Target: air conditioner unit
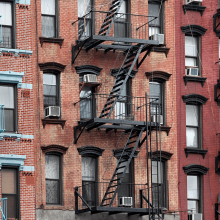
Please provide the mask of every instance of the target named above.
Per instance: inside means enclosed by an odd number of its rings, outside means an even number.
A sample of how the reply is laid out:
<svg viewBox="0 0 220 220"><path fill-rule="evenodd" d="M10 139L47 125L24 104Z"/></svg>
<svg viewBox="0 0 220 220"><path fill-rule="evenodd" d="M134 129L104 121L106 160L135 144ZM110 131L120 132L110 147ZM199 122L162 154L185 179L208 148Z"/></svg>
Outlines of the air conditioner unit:
<svg viewBox="0 0 220 220"><path fill-rule="evenodd" d="M151 122L155 122L156 124L156 122L162 124L163 124L163 117L164 116L160 115L155 116L157 115L152 115L151 118Z"/></svg>
<svg viewBox="0 0 220 220"><path fill-rule="evenodd" d="M188 220L202 220L202 214L200 213L195 213L193 214L189 214L189 216Z"/></svg>
<svg viewBox="0 0 220 220"><path fill-rule="evenodd" d="M88 83L97 83L97 76L94 74L86 74L85 76L84 74L83 81L83 82Z"/></svg>
<svg viewBox="0 0 220 220"><path fill-rule="evenodd" d="M153 40L158 41L159 41L159 44L164 44L164 34L154 34L153 36Z"/></svg>
<svg viewBox="0 0 220 220"><path fill-rule="evenodd" d="M119 201L119 205L122 206L128 206L128 207L132 206L132 197L120 197Z"/></svg>
<svg viewBox="0 0 220 220"><path fill-rule="evenodd" d="M48 106L50 107L46 107L45 110L45 118L50 117L60 117L60 107L58 106Z"/></svg>
<svg viewBox="0 0 220 220"><path fill-rule="evenodd" d="M198 68L189 68L185 69L185 75L196 76L198 76Z"/></svg>
<svg viewBox="0 0 220 220"><path fill-rule="evenodd" d="M204 0L187 0L185 1L187 5L188 4L189 4L193 2L195 3L199 3L203 1Z"/></svg>

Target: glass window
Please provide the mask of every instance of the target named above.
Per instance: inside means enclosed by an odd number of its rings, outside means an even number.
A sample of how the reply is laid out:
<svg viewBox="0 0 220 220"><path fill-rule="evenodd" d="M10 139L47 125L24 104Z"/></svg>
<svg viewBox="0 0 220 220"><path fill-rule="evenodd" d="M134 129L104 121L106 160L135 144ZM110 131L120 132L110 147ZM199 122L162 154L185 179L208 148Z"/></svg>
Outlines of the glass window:
<svg viewBox="0 0 220 220"><path fill-rule="evenodd" d="M90 87L84 86L81 92L80 93L80 118L83 119L91 119L93 115L92 106L92 88Z"/></svg>
<svg viewBox="0 0 220 220"><path fill-rule="evenodd" d="M199 120L199 106L197 105L186 105L186 137L187 147L193 147L198 148L198 138Z"/></svg>
<svg viewBox="0 0 220 220"><path fill-rule="evenodd" d="M61 160L60 156L56 155L52 155L46 154L45 157L45 169L46 187L46 203L49 204L61 204L61 179L60 172L61 174L60 161Z"/></svg>
<svg viewBox="0 0 220 220"><path fill-rule="evenodd" d="M2 26L2 40L1 38L2 42L0 42L0 47L8 48L12 48L13 46L13 25L12 8L13 10L12 3L10 2L0 2L0 15L2 16L0 19L0 23Z"/></svg>
<svg viewBox="0 0 220 220"><path fill-rule="evenodd" d="M41 3L41 11L42 17L41 15L42 27L42 36L45 37L58 37L56 31L57 33L56 26L57 21L56 14L56 0L42 0Z"/></svg>
<svg viewBox="0 0 220 220"><path fill-rule="evenodd" d="M0 94L4 94L4 96L0 96L0 105L4 105L5 117L5 132L15 132L16 130L16 121L17 121L16 117L15 100L15 90L14 86L8 85L0 85Z"/></svg>
<svg viewBox="0 0 220 220"><path fill-rule="evenodd" d="M188 175L187 178L187 197L188 209L188 213L199 213L200 194L199 191L200 180L199 176L193 175Z"/></svg>
<svg viewBox="0 0 220 220"><path fill-rule="evenodd" d="M18 184L17 169L6 168L2 168L1 171L1 175L2 193L2 198L8 198L7 201L7 217L13 219L18 219L18 203L19 205L18 198L19 200L18 193Z"/></svg>
<svg viewBox="0 0 220 220"><path fill-rule="evenodd" d="M43 87L44 103L44 107L51 106L59 106L59 102L58 85L58 75L48 73L44 73L43 76Z"/></svg>

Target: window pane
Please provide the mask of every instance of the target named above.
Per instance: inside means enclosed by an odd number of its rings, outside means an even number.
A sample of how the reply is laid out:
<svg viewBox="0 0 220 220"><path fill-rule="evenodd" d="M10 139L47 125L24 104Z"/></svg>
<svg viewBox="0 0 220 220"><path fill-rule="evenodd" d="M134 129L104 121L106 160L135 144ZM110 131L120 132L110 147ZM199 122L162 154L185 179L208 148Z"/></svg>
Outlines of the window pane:
<svg viewBox="0 0 220 220"><path fill-rule="evenodd" d="M46 85L56 85L56 75L52 74L43 74L43 84Z"/></svg>
<svg viewBox="0 0 220 220"><path fill-rule="evenodd" d="M12 7L11 3L5 2L0 2L0 15L2 15L2 17L0 19L0 24L5 25L12 25Z"/></svg>
<svg viewBox="0 0 220 220"><path fill-rule="evenodd" d="M95 181L95 172L96 158L90 157L82 157L82 180L85 181Z"/></svg>
<svg viewBox="0 0 220 220"><path fill-rule="evenodd" d="M160 32L160 28L156 27L149 27L149 36L151 36L155 34L159 34Z"/></svg>
<svg viewBox="0 0 220 220"><path fill-rule="evenodd" d="M12 46L12 28L10 27L2 27L2 42L0 43L0 47L11 48Z"/></svg>
<svg viewBox="0 0 220 220"><path fill-rule="evenodd" d="M49 95L56 96L56 86L43 85L43 94L45 95Z"/></svg>
<svg viewBox="0 0 220 220"><path fill-rule="evenodd" d="M5 168L1 170L2 186L2 194L16 194L17 190L16 189L17 182L16 177L16 170L14 169L7 169Z"/></svg>
<svg viewBox="0 0 220 220"><path fill-rule="evenodd" d="M188 56L186 55L191 56L197 56L197 38L195 37L189 36L185 36L185 55Z"/></svg>
<svg viewBox="0 0 220 220"><path fill-rule="evenodd" d="M120 166L123 167L121 166L126 166L127 164L126 160L125 162L121 163ZM118 170L117 173L123 172L125 168L122 168ZM129 165L127 171L126 169L126 174L129 174ZM119 161L118 159L117 162Z"/></svg>
<svg viewBox="0 0 220 220"><path fill-rule="evenodd" d="M41 12L42 14L55 15L55 0L41 0Z"/></svg>
<svg viewBox="0 0 220 220"><path fill-rule="evenodd" d="M189 176L188 174L187 179L187 198L190 199L199 199L198 181L198 176Z"/></svg>
<svg viewBox="0 0 220 220"><path fill-rule="evenodd" d="M58 106L59 105L56 99L56 97L45 97L44 95L44 106Z"/></svg>
<svg viewBox="0 0 220 220"><path fill-rule="evenodd" d="M198 115L199 111L199 106L195 105L186 105L186 125L194 126L198 126L199 114Z"/></svg>
<svg viewBox="0 0 220 220"><path fill-rule="evenodd" d="M160 8L160 4L148 4L148 15L150 16L154 16L159 18L154 19L154 17L149 17L149 25L153 25L160 26L160 17L159 13L161 9ZM154 21L151 21L152 20Z"/></svg>
<svg viewBox="0 0 220 220"><path fill-rule="evenodd" d="M0 105L6 105L3 107L8 108L14 108L14 88L10 86L0 86L0 95L1 93L0 100Z"/></svg>
<svg viewBox="0 0 220 220"><path fill-rule="evenodd" d="M91 0L78 0L78 17L82 17L86 14L89 13L92 7ZM85 1L85 5L84 3Z"/></svg>
<svg viewBox="0 0 220 220"><path fill-rule="evenodd" d="M59 165L60 157L55 155L45 155L45 177L48 179L59 179Z"/></svg>
<svg viewBox="0 0 220 220"><path fill-rule="evenodd" d="M192 67L198 66L197 65L197 59L195 58L187 58L186 56L185 61L185 66Z"/></svg>
<svg viewBox="0 0 220 220"><path fill-rule="evenodd" d="M11 218L12 219L17 219L17 205L18 207L17 200L17 196L15 195L2 194L3 199L4 198L7 198L7 217L8 217L7 219Z"/></svg>
<svg viewBox="0 0 220 220"><path fill-rule="evenodd" d="M7 131L13 132L14 130L14 126L15 128L14 123L14 110L10 110L6 109L5 112L5 127L6 131Z"/></svg>
<svg viewBox="0 0 220 220"><path fill-rule="evenodd" d="M79 20L78 25L78 31L79 39L81 39L81 40L91 35L91 19L85 19L87 20L81 19L83 20ZM86 23L86 27L85 25Z"/></svg>
<svg viewBox="0 0 220 220"><path fill-rule="evenodd" d="M150 82L149 84L150 96L151 114L155 114L157 113L158 115L162 115L162 97L161 84L156 82Z"/></svg>
<svg viewBox="0 0 220 220"><path fill-rule="evenodd" d="M55 37L55 17L43 16L42 17L42 36L47 37Z"/></svg>
<svg viewBox="0 0 220 220"><path fill-rule="evenodd" d="M125 119L126 113L126 104L122 102L116 102L115 109L115 119Z"/></svg>
<svg viewBox="0 0 220 220"><path fill-rule="evenodd" d="M96 195L95 197L96 189L96 183L92 182L88 182L84 181L82 183L82 196L86 201L88 204L93 206L95 205L95 201Z"/></svg>
<svg viewBox="0 0 220 220"><path fill-rule="evenodd" d="M198 213L198 201L194 201L188 200L187 204L188 202L188 213Z"/></svg>
<svg viewBox="0 0 220 220"><path fill-rule="evenodd" d="M163 178L164 164L162 162L152 161L152 183L163 183ZM158 170L157 167L157 162L158 164ZM157 173L157 169L158 171L158 176Z"/></svg>
<svg viewBox="0 0 220 220"><path fill-rule="evenodd" d="M91 87L87 87L85 85L80 93L80 98L82 98L90 96L92 93Z"/></svg>
<svg viewBox="0 0 220 220"><path fill-rule="evenodd" d="M53 204L58 204L60 203L59 199L60 201L59 194L60 196L59 187L59 183L58 181L46 180L46 203Z"/></svg>
<svg viewBox="0 0 220 220"><path fill-rule="evenodd" d="M220 38L219 40L219 60L220 58Z"/></svg>
<svg viewBox="0 0 220 220"><path fill-rule="evenodd" d="M123 13L121 14L119 14L116 16L117 18L122 19L126 19L127 16L126 15L122 15L125 13L127 13L127 9L126 11L127 6L126 5L127 1L123 1L121 6L118 12L119 13ZM116 21L118 21L117 19Z"/></svg>
<svg viewBox="0 0 220 220"><path fill-rule="evenodd" d="M186 127L186 135L187 147L193 147L198 148L198 139L197 130L198 132L197 128Z"/></svg>

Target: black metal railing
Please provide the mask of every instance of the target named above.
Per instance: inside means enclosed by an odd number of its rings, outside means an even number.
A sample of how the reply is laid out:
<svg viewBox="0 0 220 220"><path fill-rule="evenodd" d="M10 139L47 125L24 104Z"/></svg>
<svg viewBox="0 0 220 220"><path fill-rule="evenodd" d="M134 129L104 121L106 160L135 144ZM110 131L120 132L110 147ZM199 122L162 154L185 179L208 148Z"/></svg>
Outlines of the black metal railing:
<svg viewBox="0 0 220 220"><path fill-rule="evenodd" d="M140 208L149 208L149 206L152 208L149 201L148 200L148 195L147 184L122 183L111 207L117 207ZM101 203L105 193L109 184L109 182L87 182L87 183L75 188L75 206L76 214L78 210L86 209L91 210L91 208L96 206L100 206ZM129 203L125 204L123 204L121 198L124 197L130 197L130 199ZM108 199L104 204L105 208L106 207L109 201ZM106 199L111 198L111 194L110 193ZM114 189L111 190L114 191Z"/></svg>
<svg viewBox="0 0 220 220"><path fill-rule="evenodd" d="M123 96L118 96L118 99L112 112L109 118L110 119L126 120L141 121L145 121L146 113L146 101L145 97ZM81 98L78 102L74 103L77 109L77 116L78 120L88 120L94 118L99 118L109 96L109 94L92 94L88 96ZM107 116L104 117L107 118Z"/></svg>
<svg viewBox="0 0 220 220"><path fill-rule="evenodd" d="M125 38L142 39L144 40L149 39L148 28L149 23L154 24L153 21L158 18L154 16L137 15L125 13L112 13L112 16L115 16L114 24L111 27L111 29L107 36L114 37L116 37L120 39L121 38ZM75 33L78 33L78 40L83 40L91 36L92 35L105 35L106 32L100 32L100 31L105 20L107 15L110 16L111 14L110 12L100 11L91 11L84 16L79 18L74 22L73 23L75 29Z"/></svg>

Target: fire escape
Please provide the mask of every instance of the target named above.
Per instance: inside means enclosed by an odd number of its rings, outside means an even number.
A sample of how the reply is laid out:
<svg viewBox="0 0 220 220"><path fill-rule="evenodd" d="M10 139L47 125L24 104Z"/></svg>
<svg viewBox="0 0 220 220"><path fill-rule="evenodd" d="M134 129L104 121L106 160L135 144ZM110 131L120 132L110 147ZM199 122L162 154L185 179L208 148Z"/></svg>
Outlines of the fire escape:
<svg viewBox="0 0 220 220"><path fill-rule="evenodd" d="M75 208L76 214L89 211L93 214L101 212L109 212L109 214L126 213L130 215L136 214L145 215L149 215L149 219L163 219L163 213L160 204L160 195L159 190L160 186L159 167L159 163L161 159L160 138L160 122L147 122L151 115L151 110L153 107L157 115L160 108L158 99L151 100L148 95L142 97L124 96L122 93L135 67L138 69L149 54L154 46L159 45L158 41L148 39L148 23L156 17L119 13L123 0L112 0L110 7L108 12L100 11L91 11L87 14L73 23L78 31L78 40L72 49L72 63L74 63L83 48L87 52L93 48L97 50L102 50L106 53L110 51L122 51L125 57L115 76L114 84L109 94L93 94L74 103L80 113L80 107L84 101L90 100L95 106L95 113L91 114L89 119L80 121L78 125L74 127L74 143L76 144L83 132L95 129L105 129L107 134L110 130L119 131L124 131L124 135L127 135L127 140L119 157L110 181L106 183L96 183L98 202L91 204L83 198L82 187L75 187ZM133 202L130 207L118 206L119 194L118 196L119 189L124 187L123 180L137 149L140 149L145 142L147 150L147 183L133 186L138 201ZM115 29L118 19L127 17L129 20L128 36L117 36ZM92 20L94 29L85 31L88 28L86 24ZM151 137L152 131L152 126L154 126L154 136L155 140ZM153 178L158 180L156 185L151 183ZM144 53L141 60L139 60L139 55ZM157 170L156 174L151 170ZM159 121L159 116L155 118Z"/></svg>

